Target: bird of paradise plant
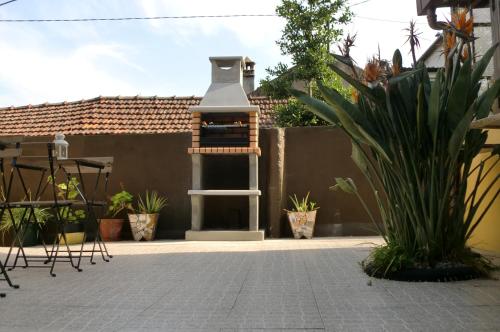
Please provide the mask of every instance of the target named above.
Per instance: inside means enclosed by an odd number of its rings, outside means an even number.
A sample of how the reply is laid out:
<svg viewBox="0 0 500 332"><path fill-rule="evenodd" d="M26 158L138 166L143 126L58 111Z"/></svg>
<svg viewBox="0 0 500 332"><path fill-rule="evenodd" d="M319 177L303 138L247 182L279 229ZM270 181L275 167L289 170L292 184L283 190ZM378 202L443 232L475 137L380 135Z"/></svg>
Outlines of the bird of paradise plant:
<svg viewBox="0 0 500 332"><path fill-rule="evenodd" d="M432 83L424 65L420 63L410 71L403 72L401 53L397 49L392 60L392 74L379 76L379 67L370 61L362 78L353 78L334 63L330 67L359 93L350 102L335 90L318 84L326 102L315 99L299 91L292 92L296 97L307 105L312 112L340 128L350 137L352 144L352 159L365 176L374 193L382 223L378 223L374 213L368 209L355 184L351 179L337 178L334 188L357 195L385 240L385 244L376 248L362 264L370 275L385 276L413 268L432 268L441 263L461 264L472 268L479 273L487 273L490 265L468 247L467 242L499 194L497 184L500 174L492 182L485 183L499 161L500 150L498 146L492 149L487 162L483 160L478 166L473 166L473 160L484 147L488 133L479 129L470 129L471 121L487 117L495 99L500 95L500 79L479 95L482 76L498 45L492 46L474 66L472 56L464 57L464 49L471 55L470 21L464 19L464 13L459 13L452 20L446 33L452 37L444 38L449 47L446 51L446 67L440 70ZM348 57L336 56L337 61L341 61L353 68L353 61ZM475 179L472 189L468 184L469 179ZM486 189L481 194L477 188L484 185ZM493 193L493 198L488 200L488 193Z"/></svg>

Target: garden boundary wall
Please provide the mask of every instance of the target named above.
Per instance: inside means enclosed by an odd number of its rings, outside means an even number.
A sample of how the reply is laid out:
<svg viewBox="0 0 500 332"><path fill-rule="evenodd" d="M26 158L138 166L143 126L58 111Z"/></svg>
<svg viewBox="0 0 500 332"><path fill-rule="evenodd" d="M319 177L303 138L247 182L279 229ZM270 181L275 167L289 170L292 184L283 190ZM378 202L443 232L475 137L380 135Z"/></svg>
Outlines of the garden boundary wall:
<svg viewBox="0 0 500 332"><path fill-rule="evenodd" d="M328 190L334 183L334 177L351 177L372 209L376 211L375 203L367 182L350 158L351 142L339 128L327 127L273 128L260 130L260 146L263 154L259 160L259 187L263 193L260 199L260 228L266 230L266 237L291 237L292 233L286 219L285 209L292 208L289 196L296 194L299 198L310 192L310 198L319 204L315 236L354 235L374 235L374 228L369 221L367 215L354 195ZM168 207L161 212L157 232L157 239L182 239L186 230L190 229L191 221L190 199L187 193L191 186L191 156L186 152L191 143L191 133L145 134L78 136L68 136L70 157L91 156L114 156L114 165L109 186L109 193L114 193L124 188L136 196L148 190L155 190L168 197ZM244 226L241 222L245 217L248 201L222 198L209 203L205 211L213 227ZM246 163L239 161L228 167L228 159L212 160L210 166L212 170L206 183L215 183L217 178L230 180L234 174L242 174L241 169ZM29 140L41 141L54 139L45 137L36 137ZM124 238L130 238L130 231L126 229ZM238 186L244 184L246 180L235 181ZM42 154L46 151L29 151L35 154Z"/></svg>

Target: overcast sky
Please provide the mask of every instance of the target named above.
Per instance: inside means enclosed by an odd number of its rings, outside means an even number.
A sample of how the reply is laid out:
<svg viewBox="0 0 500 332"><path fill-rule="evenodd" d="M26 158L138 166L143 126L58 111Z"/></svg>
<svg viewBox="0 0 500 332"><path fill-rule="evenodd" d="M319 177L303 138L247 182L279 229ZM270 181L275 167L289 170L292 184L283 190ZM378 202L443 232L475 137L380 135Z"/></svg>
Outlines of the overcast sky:
<svg viewBox="0 0 500 332"><path fill-rule="evenodd" d="M256 82L265 76L265 68L287 60L280 53L275 41L280 38L283 21L276 17L254 17L250 18L213 18L151 21L44 23L0 23L0 106L20 105L77 100L99 96L130 95L186 96L191 95L203 96L210 82L210 68L207 57L217 55L247 55L256 62ZM0 7L0 19L67 18L236 14L273 14L279 0L96 0L18 0ZM351 24L345 28L346 32L357 33L358 37L353 54L358 64L363 65L368 57L376 52L379 43L383 57L391 58L394 50L399 47L409 63L408 51L403 30L411 18L416 19L421 32L422 52L434 40L436 32L427 27L425 18L416 16L415 0L370 0L352 7L356 16ZM350 0L351 5L364 0Z"/></svg>

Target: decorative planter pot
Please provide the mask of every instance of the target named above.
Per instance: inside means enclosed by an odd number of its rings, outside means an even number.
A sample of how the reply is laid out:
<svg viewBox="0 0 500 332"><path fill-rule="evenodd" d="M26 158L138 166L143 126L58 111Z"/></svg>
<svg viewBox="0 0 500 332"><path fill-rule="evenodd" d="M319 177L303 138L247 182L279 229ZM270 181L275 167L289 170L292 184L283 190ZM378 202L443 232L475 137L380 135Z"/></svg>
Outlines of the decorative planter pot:
<svg viewBox="0 0 500 332"><path fill-rule="evenodd" d="M316 210L312 211L306 212L301 212L287 211L287 216L295 239L299 239L304 238L311 239L313 236L315 224L316 214Z"/></svg>
<svg viewBox="0 0 500 332"><path fill-rule="evenodd" d="M104 241L119 241L121 238L121 234L123 226L124 220L125 219L101 219L100 222L100 232L101 236Z"/></svg>
<svg viewBox="0 0 500 332"><path fill-rule="evenodd" d="M142 239L149 241L153 240L155 236L156 228L159 214L129 214L128 216L134 240L139 241Z"/></svg>
<svg viewBox="0 0 500 332"><path fill-rule="evenodd" d="M23 247L28 247L35 246L39 244L40 244L39 235L38 229L36 225L32 223L28 223L26 227L27 227L24 234L23 245ZM12 231L12 235L13 239L15 237L15 245L19 247L19 242L17 236L16 238L13 232Z"/></svg>
<svg viewBox="0 0 500 332"><path fill-rule="evenodd" d="M79 222L72 222L65 225L65 232L68 245L80 244L82 243L84 239L85 231L83 223ZM62 245L66 244L64 238L61 238L60 243ZM62 234L58 233L58 237Z"/></svg>

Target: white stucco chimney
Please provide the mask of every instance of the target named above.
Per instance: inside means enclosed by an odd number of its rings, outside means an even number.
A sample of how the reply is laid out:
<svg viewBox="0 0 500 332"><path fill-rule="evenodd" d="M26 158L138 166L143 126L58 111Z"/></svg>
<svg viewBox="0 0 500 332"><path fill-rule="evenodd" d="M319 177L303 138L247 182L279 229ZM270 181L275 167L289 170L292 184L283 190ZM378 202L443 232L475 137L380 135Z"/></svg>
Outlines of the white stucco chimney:
<svg viewBox="0 0 500 332"><path fill-rule="evenodd" d="M207 91L198 106L194 106L190 108L191 112L242 112L259 111L258 106L250 104L244 86L245 79L244 75L245 69L245 59L241 56L223 56L219 57L209 57L211 63L212 69L211 77L212 81ZM249 88L253 88L253 84L249 84Z"/></svg>
<svg viewBox="0 0 500 332"><path fill-rule="evenodd" d="M246 57L245 60L243 74L243 88L246 94L249 94L255 90L255 74L254 70L255 62L253 62L250 58Z"/></svg>

